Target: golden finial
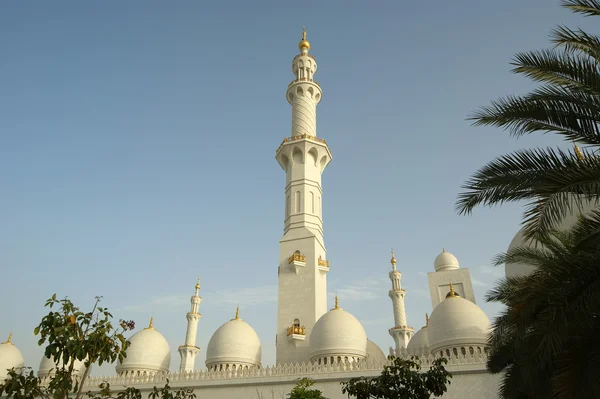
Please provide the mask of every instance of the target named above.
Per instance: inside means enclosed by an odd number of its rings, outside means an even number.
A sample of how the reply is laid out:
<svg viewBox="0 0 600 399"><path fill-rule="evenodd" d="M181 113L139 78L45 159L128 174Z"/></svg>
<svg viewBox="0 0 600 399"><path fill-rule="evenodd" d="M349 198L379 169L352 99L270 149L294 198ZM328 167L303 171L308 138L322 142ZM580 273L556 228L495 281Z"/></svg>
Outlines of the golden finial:
<svg viewBox="0 0 600 399"><path fill-rule="evenodd" d="M239 316L239 307L240 306L236 307L236 311L235 318L234 320L238 320L240 319Z"/></svg>
<svg viewBox="0 0 600 399"><path fill-rule="evenodd" d="M446 296L446 298L455 297L459 297L459 295L454 291L452 283L450 281L450 290L449 292Z"/></svg>
<svg viewBox="0 0 600 399"><path fill-rule="evenodd" d="M310 44L306 39L306 29L304 26L303 29L302 39L299 44L298 47L301 52L302 52L305 47L306 51L310 50Z"/></svg>
<svg viewBox="0 0 600 399"><path fill-rule="evenodd" d="M153 317L151 317L149 322L149 326L146 328L145 329L153 330L154 329L153 324Z"/></svg>
<svg viewBox="0 0 600 399"><path fill-rule="evenodd" d="M429 317L427 312L426 315L426 326L424 327L427 327L429 322Z"/></svg>
<svg viewBox="0 0 600 399"><path fill-rule="evenodd" d="M200 290L200 276L198 276L197 283L195 286L196 291L197 290Z"/></svg>
<svg viewBox="0 0 600 399"><path fill-rule="evenodd" d="M340 309L339 306L339 299L337 295L335 297L335 305L334 309Z"/></svg>
<svg viewBox="0 0 600 399"><path fill-rule="evenodd" d="M11 333L13 332L11 332L8 337L7 341L1 343L3 344L7 344L12 345L12 342L11 342L13 334Z"/></svg>
<svg viewBox="0 0 600 399"><path fill-rule="evenodd" d="M582 152L575 142L573 139L573 141L574 151L576 155L579 160L583 160L584 158L584 156Z"/></svg>
<svg viewBox="0 0 600 399"><path fill-rule="evenodd" d="M391 254L392 252L392 257L390 261L393 266L395 267L395 266L397 262L395 256L393 248L392 247Z"/></svg>

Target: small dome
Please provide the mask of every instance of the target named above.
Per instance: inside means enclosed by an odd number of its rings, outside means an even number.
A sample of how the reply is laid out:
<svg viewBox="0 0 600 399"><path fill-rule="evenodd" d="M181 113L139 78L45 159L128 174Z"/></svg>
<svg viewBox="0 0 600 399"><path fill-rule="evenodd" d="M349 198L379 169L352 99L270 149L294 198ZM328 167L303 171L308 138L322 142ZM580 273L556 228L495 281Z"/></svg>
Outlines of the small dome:
<svg viewBox="0 0 600 399"><path fill-rule="evenodd" d="M462 345L469 345L486 346L488 336L490 329L490 321L486 314L474 303L458 296L451 296L442 301L432 312L427 329L427 337L430 350L433 351L444 348Z"/></svg>
<svg viewBox="0 0 600 399"><path fill-rule="evenodd" d="M41 378L54 375L56 372L57 367L53 357L49 358L44 355L41 360L38 371L38 377L42 377ZM85 361L75 361L74 367L75 375L82 377L85 372Z"/></svg>
<svg viewBox="0 0 600 399"><path fill-rule="evenodd" d="M388 358L386 356L380 347L370 340L367 340L367 358L368 360L377 361L384 361Z"/></svg>
<svg viewBox="0 0 600 399"><path fill-rule="evenodd" d="M427 325L418 331L414 335L410 340L407 346L407 349L412 350L416 350L430 347L429 346L428 331Z"/></svg>
<svg viewBox="0 0 600 399"><path fill-rule="evenodd" d="M4 381L8 374L8 370L12 368L19 368L24 366L24 359L19 349L11 342L12 334L11 334L6 342L0 343L0 383Z"/></svg>
<svg viewBox="0 0 600 399"><path fill-rule="evenodd" d="M123 374L128 375L133 373L134 375L147 374L151 375L157 373L167 373L170 366L170 348L168 343L162 334L153 328L151 319L150 326L138 332L129 338L130 344L126 351L127 357L116 367L116 371L119 375Z"/></svg>
<svg viewBox="0 0 600 399"><path fill-rule="evenodd" d="M261 363L261 344L258 336L254 329L236 314L237 317L227 322L218 328L212 336L208 344L206 354L206 366L210 369L220 366L243 367L258 367Z"/></svg>
<svg viewBox="0 0 600 399"><path fill-rule="evenodd" d="M309 350L310 361L314 361L334 357L336 361L347 358L350 361L361 359L367 357L367 339L365 331L361 324L354 316L337 306L337 297L336 299L336 307L325 314L317 321L310 335Z"/></svg>
<svg viewBox="0 0 600 399"><path fill-rule="evenodd" d="M445 251L444 249L436 258L434 262L434 267L436 272L442 271L455 270L459 268L459 263L456 257L450 253Z"/></svg>

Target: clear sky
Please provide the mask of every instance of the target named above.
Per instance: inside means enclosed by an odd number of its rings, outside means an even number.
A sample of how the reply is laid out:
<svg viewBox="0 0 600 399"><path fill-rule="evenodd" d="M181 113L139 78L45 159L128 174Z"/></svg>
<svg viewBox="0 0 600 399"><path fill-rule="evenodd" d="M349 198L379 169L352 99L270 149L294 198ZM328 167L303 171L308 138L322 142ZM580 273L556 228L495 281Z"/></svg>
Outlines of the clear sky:
<svg viewBox="0 0 600 399"><path fill-rule="evenodd" d="M488 160L518 148L559 143L549 136L534 136L516 141L499 129L471 127L465 116L496 97L528 91L532 83L510 73L509 61L515 52L548 47L548 32L558 23L589 28L590 22L559 7L557 0L361 1L220 1L129 1L8 1L0 3L0 276L0 339L11 331L28 364L37 369L42 353L32 332L46 310L42 305L50 295L68 296L82 307L90 307L98 294L118 318L134 319L141 329L151 316L172 347L171 369L179 368L177 346L183 343L190 297L198 274L202 279L202 319L199 324L197 368L204 366L206 343L218 326L232 318L239 303L242 317L256 329L262 341L264 365L274 363L278 245L283 227L285 175L274 159L275 150L291 129L291 110L284 93L292 78L291 65L304 24L319 66L316 77L324 91L318 110L317 134L328 141L334 158L323 175L324 229L331 269L328 275L329 308L338 292L341 306L361 320L370 338L386 351L393 343L386 330L393 325L388 276L390 248L394 247L403 279L409 325L423 327L425 312L431 312L426 273L433 270L433 260L445 246L471 271L478 303L492 318L500 307L484 303L483 296L504 271L490 266L491 257L506 249L520 222L521 210L517 205L478 210L471 216L457 216L453 206L461 184ZM112 365L95 370L95 374L113 372Z"/></svg>

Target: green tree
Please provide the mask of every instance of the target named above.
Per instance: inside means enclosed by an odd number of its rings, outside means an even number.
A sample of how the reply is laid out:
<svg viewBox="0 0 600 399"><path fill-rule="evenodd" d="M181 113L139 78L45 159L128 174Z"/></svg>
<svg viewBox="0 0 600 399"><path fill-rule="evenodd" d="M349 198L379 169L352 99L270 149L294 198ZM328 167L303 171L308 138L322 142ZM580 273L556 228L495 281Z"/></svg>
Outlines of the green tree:
<svg viewBox="0 0 600 399"><path fill-rule="evenodd" d="M463 187L466 191L460 194L456 204L459 213L468 214L478 205L492 206L507 202L528 201L524 215L525 236L530 238L548 231L572 209L573 203L580 206L583 200L598 200L600 196L600 158L594 155L600 144L600 37L582 30L560 26L552 31L551 41L555 45L553 49L520 53L515 56L513 73L522 74L541 85L528 94L502 98L479 110L471 117L475 125L486 125L502 127L516 137L533 133L555 133L576 144L572 152L549 148L519 151L497 158L482 168L470 178ZM577 13L592 16L600 16L600 0L562 0L563 6ZM588 147L584 150L578 149L577 143Z"/></svg>
<svg viewBox="0 0 600 399"><path fill-rule="evenodd" d="M487 295L486 300L503 303L507 307L494 322L488 368L493 373L506 371L500 391L502 398L585 398L600 397L600 346L596 339L600 332L600 267L600 246L595 244L600 231L600 218L593 221L581 220L570 231L554 231L536 240L541 245L514 248L496 258L495 263L499 265L507 262L526 263L536 267L531 275L505 279Z"/></svg>
<svg viewBox="0 0 600 399"><path fill-rule="evenodd" d="M301 378L288 396L289 399L328 399L323 396L321 391L316 389L309 388L314 385L315 382L309 378Z"/></svg>
<svg viewBox="0 0 600 399"><path fill-rule="evenodd" d="M43 380L36 376L31 368L13 369L8 370L8 377L0 383L0 397L19 399L65 399L72 397L79 399L83 396L83 389L90 370L90 366L94 364L113 363L118 360L122 361L125 357L129 343L122 334L135 328L135 322L122 320L114 327L112 320L113 315L105 308L98 305L102 297L97 297L91 311L84 313L68 299L58 300L55 293L44 305L51 309L34 330L34 334L39 336L38 345L46 344L45 356L54 360L56 366L49 380ZM109 383L102 383L98 392L86 394L92 399L141 399L141 392L136 388L131 387L115 393L111 391ZM149 395L149 399L196 399L192 390L182 389L172 392L168 383L162 388L155 387ZM81 378L77 377L76 362L84 362L86 369Z"/></svg>
<svg viewBox="0 0 600 399"><path fill-rule="evenodd" d="M427 372L420 372L421 366L413 360L407 360L390 357L391 365L386 365L380 376L372 378L354 378L346 382L342 382L342 392L358 399L428 399L432 397L438 397L444 394L452 376L444 367L447 362L446 358L437 358Z"/></svg>

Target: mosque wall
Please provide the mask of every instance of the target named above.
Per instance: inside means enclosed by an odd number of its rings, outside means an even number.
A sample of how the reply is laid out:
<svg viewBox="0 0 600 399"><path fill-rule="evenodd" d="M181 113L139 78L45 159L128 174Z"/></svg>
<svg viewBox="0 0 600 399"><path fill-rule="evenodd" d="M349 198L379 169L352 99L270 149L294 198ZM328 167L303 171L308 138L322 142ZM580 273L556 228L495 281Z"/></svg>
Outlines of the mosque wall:
<svg viewBox="0 0 600 399"><path fill-rule="evenodd" d="M287 375L277 375L242 377L206 379L202 380L195 379L178 381L170 380L170 384L172 388L186 387L193 388L198 399L254 399L276 399L285 398L294 386L299 378L308 377L315 380L315 388L320 389L325 397L332 399L348 399L341 391L341 382L357 377L374 377L380 374L381 369L345 372L330 372L326 373L318 372L299 373L295 372ZM497 393L501 376L500 374L494 375L487 373L483 364L475 365L450 365L446 368L453 374L451 382L448 386L448 392L442 397L449 399L494 399L499 397ZM164 382L164 376L161 381L141 382L139 378L137 383L119 385L115 381L111 381L111 388L117 389L124 386L137 386L143 393L145 399L154 385L161 387Z"/></svg>

